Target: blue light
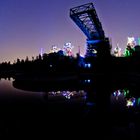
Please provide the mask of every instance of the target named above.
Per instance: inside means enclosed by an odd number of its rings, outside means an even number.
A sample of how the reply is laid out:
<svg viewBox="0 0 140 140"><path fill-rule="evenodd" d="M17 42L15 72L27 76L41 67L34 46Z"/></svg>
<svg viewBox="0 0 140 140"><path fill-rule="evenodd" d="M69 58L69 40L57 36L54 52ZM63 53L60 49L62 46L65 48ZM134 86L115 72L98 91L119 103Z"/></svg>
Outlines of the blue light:
<svg viewBox="0 0 140 140"><path fill-rule="evenodd" d="M90 80L88 78L88 83L90 83Z"/></svg>
<svg viewBox="0 0 140 140"><path fill-rule="evenodd" d="M91 81L92 80L89 79L85 80L85 83L90 83Z"/></svg>
<svg viewBox="0 0 140 140"><path fill-rule="evenodd" d="M99 40L87 40L88 45L89 44L93 44L98 43L101 41Z"/></svg>
<svg viewBox="0 0 140 140"><path fill-rule="evenodd" d="M91 66L91 64L87 64L88 68L92 67Z"/></svg>
<svg viewBox="0 0 140 140"><path fill-rule="evenodd" d="M87 102L86 105L89 106L94 106L96 104L92 102Z"/></svg>
<svg viewBox="0 0 140 140"><path fill-rule="evenodd" d="M91 68L91 64L90 63L86 63L85 66L85 68Z"/></svg>

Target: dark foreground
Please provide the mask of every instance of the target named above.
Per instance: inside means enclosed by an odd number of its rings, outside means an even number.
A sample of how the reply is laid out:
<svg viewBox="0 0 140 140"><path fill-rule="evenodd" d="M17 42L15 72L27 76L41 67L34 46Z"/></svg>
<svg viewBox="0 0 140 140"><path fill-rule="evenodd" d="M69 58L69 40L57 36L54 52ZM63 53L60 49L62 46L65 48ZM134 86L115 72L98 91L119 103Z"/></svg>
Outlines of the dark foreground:
<svg viewBox="0 0 140 140"><path fill-rule="evenodd" d="M15 138L19 139L24 138L34 137L38 136L42 137L47 131L47 121L48 116L47 107L47 102L42 102L37 99L27 99L23 97L23 99L18 99L13 98L7 99L2 99L2 101L0 103L0 139L4 138L7 139Z"/></svg>
<svg viewBox="0 0 140 140"><path fill-rule="evenodd" d="M139 136L140 128L140 114L131 110L120 110L110 111L103 107L101 108L93 104L87 103L85 99L81 99L65 100L57 101L53 100L49 101L46 96L44 101L40 101L37 99L30 98L26 99L27 98L17 99L6 99L1 101L0 108L0 138L19 138L17 139L26 138L30 138L28 137L34 138L39 137L40 139L47 138L53 139L54 138L84 138L86 139L93 138L99 139L103 137L106 138L119 139L126 138L133 139Z"/></svg>
<svg viewBox="0 0 140 140"><path fill-rule="evenodd" d="M21 91L13 89L7 86L10 92L5 94L0 95L0 139L19 139L23 138L26 139L31 138L33 139L39 137L39 139L74 139L78 138L89 139L110 139L131 139L131 140L139 138L140 130L140 107L138 106L134 108L132 107L127 107L121 102L117 104L111 104L110 99L110 93L111 95L110 86L112 85L107 86L109 83L103 84L106 80L104 81L100 82L100 87L96 86L96 88L89 86L85 89L86 94L81 94L74 96L69 99L58 95L51 95L47 92L40 93L35 96L36 93L26 93L22 94ZM96 97L94 100L94 93L96 92ZM138 93L139 89L134 92ZM134 96L140 96L138 94ZM4 86L4 83L1 85Z"/></svg>
<svg viewBox="0 0 140 140"><path fill-rule="evenodd" d="M140 114L131 110L125 110L117 108L116 107L114 112L114 110L106 110L106 108L102 107L102 109L97 107L93 104L91 105L87 103L83 104L78 103L70 104L69 105L64 103L60 104L48 105L51 106L51 107L49 111L49 119L48 124L49 122L49 128L48 130L50 137L54 138L57 133L57 137L62 138L74 138L95 139L103 139L101 138L110 139L135 139L139 137L140 129Z"/></svg>

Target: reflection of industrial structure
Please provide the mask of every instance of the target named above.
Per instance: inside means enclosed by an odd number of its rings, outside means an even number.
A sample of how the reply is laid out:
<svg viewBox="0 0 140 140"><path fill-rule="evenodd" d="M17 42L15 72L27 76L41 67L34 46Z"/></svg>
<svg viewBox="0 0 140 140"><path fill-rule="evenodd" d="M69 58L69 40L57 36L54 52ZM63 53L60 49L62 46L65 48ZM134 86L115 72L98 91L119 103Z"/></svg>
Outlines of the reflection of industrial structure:
<svg viewBox="0 0 140 140"><path fill-rule="evenodd" d="M83 5L70 9L70 16L80 29L83 31L87 38L87 45L86 56L96 56L97 52L98 53L97 49L98 43L102 41L109 42L107 38L105 38L105 36L104 32L102 28L102 26L99 20L94 7L92 2L87 4Z"/></svg>

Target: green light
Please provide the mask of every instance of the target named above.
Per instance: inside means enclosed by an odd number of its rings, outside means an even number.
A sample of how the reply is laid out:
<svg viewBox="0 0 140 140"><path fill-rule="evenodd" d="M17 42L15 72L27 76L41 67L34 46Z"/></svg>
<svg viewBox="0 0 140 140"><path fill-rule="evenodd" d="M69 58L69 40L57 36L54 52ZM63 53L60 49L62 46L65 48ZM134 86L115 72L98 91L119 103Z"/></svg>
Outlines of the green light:
<svg viewBox="0 0 140 140"><path fill-rule="evenodd" d="M138 45L140 45L140 38L138 38Z"/></svg>
<svg viewBox="0 0 140 140"><path fill-rule="evenodd" d="M131 48L131 49L126 48L124 54L125 58L126 57L132 56L134 51L135 51L135 48Z"/></svg>
<svg viewBox="0 0 140 140"><path fill-rule="evenodd" d="M140 98L138 98L138 105L140 105Z"/></svg>
<svg viewBox="0 0 140 140"><path fill-rule="evenodd" d="M129 90L128 89L124 89L123 92L124 92L124 96L127 97L129 94Z"/></svg>

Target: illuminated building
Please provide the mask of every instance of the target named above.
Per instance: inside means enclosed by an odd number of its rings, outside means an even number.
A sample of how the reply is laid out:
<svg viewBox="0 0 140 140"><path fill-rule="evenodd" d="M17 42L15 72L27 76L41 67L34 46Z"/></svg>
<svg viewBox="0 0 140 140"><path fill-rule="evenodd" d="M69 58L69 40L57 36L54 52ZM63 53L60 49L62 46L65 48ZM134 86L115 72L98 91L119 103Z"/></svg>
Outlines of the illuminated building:
<svg viewBox="0 0 140 140"><path fill-rule="evenodd" d="M64 55L69 56L73 56L72 49L74 48L71 43L72 42L67 42L69 43L65 43L63 47Z"/></svg>
<svg viewBox="0 0 140 140"><path fill-rule="evenodd" d="M130 46L132 49L136 44L136 42L134 37L128 37L127 40L127 46Z"/></svg>
<svg viewBox="0 0 140 140"><path fill-rule="evenodd" d="M53 45L50 51L50 53L58 53L56 52L60 51L60 47L59 49L56 45Z"/></svg>
<svg viewBox="0 0 140 140"><path fill-rule="evenodd" d="M134 51L135 51L135 48L136 42L134 37L128 37L127 40L127 46L124 53L124 56L129 57L127 56L132 56Z"/></svg>
<svg viewBox="0 0 140 140"><path fill-rule="evenodd" d="M121 49L118 45L117 43L117 46L114 50L114 56L119 57L122 55L121 50Z"/></svg>

